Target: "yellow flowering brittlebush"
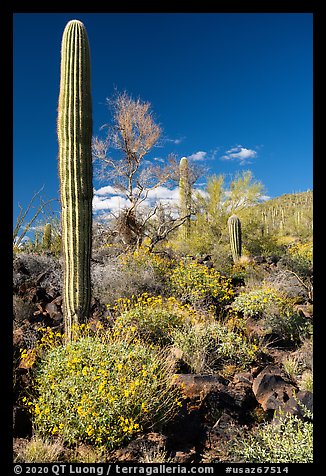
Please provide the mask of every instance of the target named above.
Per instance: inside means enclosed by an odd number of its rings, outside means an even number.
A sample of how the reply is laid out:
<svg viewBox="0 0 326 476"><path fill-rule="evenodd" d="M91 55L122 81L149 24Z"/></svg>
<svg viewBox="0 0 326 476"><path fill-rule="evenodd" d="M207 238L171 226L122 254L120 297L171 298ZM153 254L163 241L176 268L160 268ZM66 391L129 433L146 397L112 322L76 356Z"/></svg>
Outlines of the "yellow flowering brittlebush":
<svg viewBox="0 0 326 476"><path fill-rule="evenodd" d="M179 405L179 392L173 384L171 366L163 354L138 342L108 336L82 336L74 342L50 350L39 364L35 378L37 397L30 404L33 413L34 423L40 432L45 435L57 435L69 443L80 441L110 448L115 448L144 429L166 422L175 414Z"/></svg>
<svg viewBox="0 0 326 476"><path fill-rule="evenodd" d="M206 317L199 313L188 304L183 304L173 297L166 298L161 296L153 296L145 292L139 296L133 296L130 298L119 298L113 307L114 312L117 314L114 324L113 331L115 335L124 334L126 331L133 332L143 338L156 344L163 345L171 343L171 337L175 329L182 329L186 323L202 322Z"/></svg>
<svg viewBox="0 0 326 476"><path fill-rule="evenodd" d="M271 286L264 284L262 286L248 291L247 290L241 293L237 296L232 304L232 308L236 311L239 311L243 313L245 317L253 317L257 318L262 316L264 314L265 310L272 306L279 310L280 312L284 311L289 305L289 301L287 300L285 295Z"/></svg>
<svg viewBox="0 0 326 476"><path fill-rule="evenodd" d="M289 245L288 251L291 256L295 258L312 264L313 260L313 244L310 242L306 243L295 243L290 246Z"/></svg>
<svg viewBox="0 0 326 476"><path fill-rule="evenodd" d="M234 298L234 292L231 284L231 280L223 276L216 269L210 269L206 266L193 261L181 261L173 270L170 277L172 289L176 295L187 301L195 302L204 298L209 297L214 298L219 304L227 304Z"/></svg>
<svg viewBox="0 0 326 476"><path fill-rule="evenodd" d="M63 335L60 331L55 331L49 327L42 327L38 329L41 336L36 342L34 347L30 349L20 349L20 362L19 367L25 369L31 369L35 365L37 361L45 350L55 347L62 344L63 340Z"/></svg>

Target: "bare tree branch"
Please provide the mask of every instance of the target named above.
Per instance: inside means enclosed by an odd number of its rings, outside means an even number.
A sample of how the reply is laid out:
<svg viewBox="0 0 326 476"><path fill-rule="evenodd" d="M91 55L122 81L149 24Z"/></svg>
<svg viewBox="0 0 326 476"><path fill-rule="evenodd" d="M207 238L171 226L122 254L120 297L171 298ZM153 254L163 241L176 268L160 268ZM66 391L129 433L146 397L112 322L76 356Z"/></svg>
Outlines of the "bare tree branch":
<svg viewBox="0 0 326 476"><path fill-rule="evenodd" d="M124 92L115 94L114 98L107 100L112 112L112 125L104 125L108 133L103 140L97 137L93 138L93 154L94 162L99 165L99 178L109 180L114 188L128 200L129 204L121 213L119 221L119 228L123 240L129 243L133 238L138 245L145 235L145 230L158 210L157 206L144 216L144 211L140 212L140 206L148 199L150 192L163 185L169 187L179 181L179 164L174 155L168 155L166 164L159 165L150 160L146 160L147 154L157 145L162 133L161 126L154 121L150 103L135 99ZM167 225L167 227L163 234L159 232L160 236L167 235L171 227ZM193 171L192 180L194 181L198 178L196 172ZM130 230L122 231L123 226ZM177 225L173 222L173 230Z"/></svg>

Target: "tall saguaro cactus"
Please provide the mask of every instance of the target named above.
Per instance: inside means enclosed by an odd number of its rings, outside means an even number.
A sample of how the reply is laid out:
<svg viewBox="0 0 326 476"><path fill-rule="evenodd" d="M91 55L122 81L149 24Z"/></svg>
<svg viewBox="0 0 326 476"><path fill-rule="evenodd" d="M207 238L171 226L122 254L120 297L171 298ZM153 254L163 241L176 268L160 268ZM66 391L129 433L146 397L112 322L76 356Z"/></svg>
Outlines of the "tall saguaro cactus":
<svg viewBox="0 0 326 476"><path fill-rule="evenodd" d="M64 290L63 294L65 329L66 337L68 341L72 339L72 325L86 320L89 313L91 293L90 265L91 249L92 207L92 114L91 92L90 55L87 33L83 23L77 20L72 20L67 23L63 33L61 51L61 71L57 129L59 148L59 165L62 232L62 248L64 260Z"/></svg>
<svg viewBox="0 0 326 476"><path fill-rule="evenodd" d="M229 217L228 222L228 227L231 250L231 251L234 263L235 263L240 259L241 255L242 240L241 233L241 224L240 220L237 215L234 214Z"/></svg>
<svg viewBox="0 0 326 476"><path fill-rule="evenodd" d="M180 179L179 183L180 197L180 208L182 216L188 216L182 228L184 238L188 238L190 234L190 230L191 198L191 186L190 179L189 166L188 161L186 157L182 157L180 161L179 167Z"/></svg>

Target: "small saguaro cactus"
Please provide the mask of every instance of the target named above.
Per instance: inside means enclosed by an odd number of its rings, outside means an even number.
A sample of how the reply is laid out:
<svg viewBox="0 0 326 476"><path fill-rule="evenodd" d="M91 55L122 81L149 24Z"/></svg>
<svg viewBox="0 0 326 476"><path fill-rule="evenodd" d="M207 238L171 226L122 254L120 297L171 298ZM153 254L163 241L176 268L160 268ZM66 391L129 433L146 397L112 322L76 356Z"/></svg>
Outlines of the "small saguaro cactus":
<svg viewBox="0 0 326 476"><path fill-rule="evenodd" d="M182 228L184 238L188 238L190 234L190 229L191 223L190 219L191 209L191 202L192 196L190 179L189 166L188 161L186 157L182 157L180 161L179 168L180 178L179 182L180 198L180 210L182 216L187 216L186 220Z"/></svg>
<svg viewBox="0 0 326 476"><path fill-rule="evenodd" d="M237 215L234 214L229 217L228 222L228 227L231 250L231 251L234 263L235 263L240 260L241 254L241 249L242 245L241 238L241 224L240 220Z"/></svg>
<svg viewBox="0 0 326 476"><path fill-rule="evenodd" d="M51 223L46 223L48 224L45 224L43 233L42 244L44 249L49 250L51 246L52 240L52 228Z"/></svg>
<svg viewBox="0 0 326 476"><path fill-rule="evenodd" d="M62 250L64 262L64 283L63 296L65 331L67 341L72 339L72 325L86 321L89 313L91 293L90 267L92 231L92 198L93 194L92 183L92 119L90 55L87 33L83 23L77 20L72 20L67 23L63 33L61 49L61 69L57 129L59 149L59 168L62 230Z"/></svg>
<svg viewBox="0 0 326 476"><path fill-rule="evenodd" d="M37 232L35 234L34 249L37 250L40 245L40 234L41 233Z"/></svg>

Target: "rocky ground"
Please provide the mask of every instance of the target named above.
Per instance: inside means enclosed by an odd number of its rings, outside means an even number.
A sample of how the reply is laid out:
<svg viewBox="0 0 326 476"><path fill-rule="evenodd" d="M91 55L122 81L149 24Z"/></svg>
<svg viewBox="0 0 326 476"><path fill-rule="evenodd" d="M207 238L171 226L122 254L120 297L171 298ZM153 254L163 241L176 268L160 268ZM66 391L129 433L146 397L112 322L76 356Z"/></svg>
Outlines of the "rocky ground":
<svg viewBox="0 0 326 476"><path fill-rule="evenodd" d="M250 428L264 419L272 421L277 416L275 410L280 409L305 419L298 401L303 402L307 408L312 410L312 392L299 390L295 382L286 375L281 364L285 355L293 350L291 348L270 346L264 362L247 372L236 373L230 379L217 375L178 374L176 384L182 385L185 398L178 419L169 424L163 433L150 432L141 435L123 448L105 455L109 461L139 462L147 454L164 454L174 462L210 462L228 461L227 446L233 435L244 428ZM32 436L32 424L29 416L19 404L18 399L21 389L29 384L29 371L20 362L20 348L32 348L39 336L39 328L48 326L59 331L63 330L61 283L61 271L59 262L46 256L37 262L16 258L14 264L14 320L13 339L14 361L14 452L19 452L19 448ZM97 301L92 301L92 322L105 319L107 311L106 307ZM308 319L312 319L310 308L303 303L300 310ZM248 332L259 333L259 329L254 328L248 321Z"/></svg>

